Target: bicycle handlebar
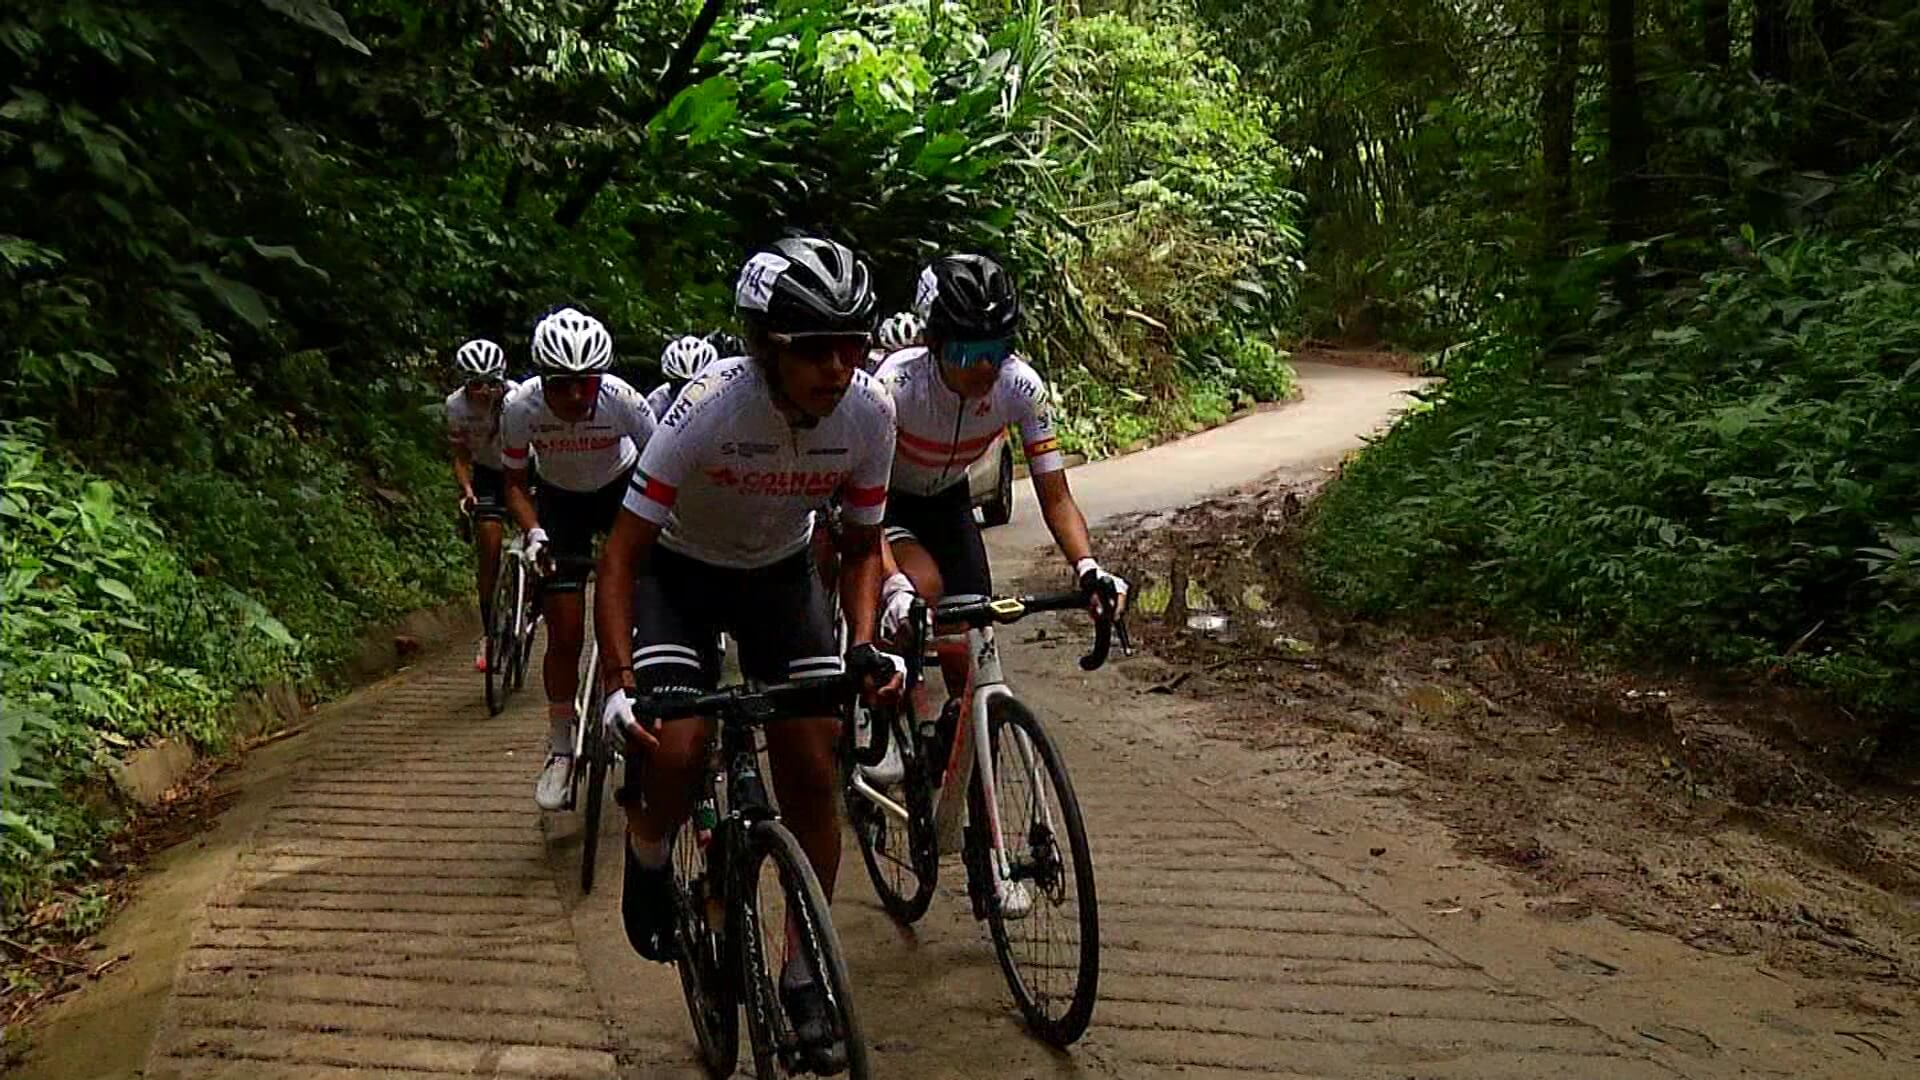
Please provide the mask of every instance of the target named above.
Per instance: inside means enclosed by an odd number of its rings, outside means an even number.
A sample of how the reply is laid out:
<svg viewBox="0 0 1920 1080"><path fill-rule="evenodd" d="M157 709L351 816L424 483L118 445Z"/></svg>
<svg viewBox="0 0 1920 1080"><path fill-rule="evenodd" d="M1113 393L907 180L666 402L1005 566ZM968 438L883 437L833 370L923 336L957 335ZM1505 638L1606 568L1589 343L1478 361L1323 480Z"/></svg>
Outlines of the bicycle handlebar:
<svg viewBox="0 0 1920 1080"><path fill-rule="evenodd" d="M1095 639L1092 651L1079 660L1080 667L1086 671L1097 670L1107 662L1116 630L1124 654L1132 651L1125 621L1118 617L1118 595L1067 591L1027 596L941 602L934 610L935 623L979 628L993 623L1010 624L1036 613L1085 609L1090 599L1097 601L1100 610L1094 614ZM911 617L914 627L924 627L925 602L916 601ZM919 641L916 648L924 650L924 641Z"/></svg>
<svg viewBox="0 0 1920 1080"><path fill-rule="evenodd" d="M735 685L704 693L661 691L635 693L634 712L663 722L700 716L731 717L760 725L783 717L819 715L816 710L838 711L859 688L868 674L890 675L894 669L888 665L873 672L850 669L833 675L768 685Z"/></svg>

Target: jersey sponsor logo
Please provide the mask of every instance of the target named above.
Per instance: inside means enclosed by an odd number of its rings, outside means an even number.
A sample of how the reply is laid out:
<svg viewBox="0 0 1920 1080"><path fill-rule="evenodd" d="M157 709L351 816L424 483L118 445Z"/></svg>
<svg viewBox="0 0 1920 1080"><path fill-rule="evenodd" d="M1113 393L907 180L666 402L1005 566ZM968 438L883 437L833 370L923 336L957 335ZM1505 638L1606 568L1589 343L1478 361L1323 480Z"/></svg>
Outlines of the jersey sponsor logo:
<svg viewBox="0 0 1920 1080"><path fill-rule="evenodd" d="M977 417L985 417L991 415L993 408L993 403L991 398L982 398L973 408L973 415Z"/></svg>
<svg viewBox="0 0 1920 1080"><path fill-rule="evenodd" d="M596 453L613 448L619 443L621 436L609 434L607 435L586 435L563 438L533 439L532 444L534 450L542 454Z"/></svg>
<svg viewBox="0 0 1920 1080"><path fill-rule="evenodd" d="M771 454L777 451L778 445L774 443L768 443L744 441L727 441L721 445L721 454L730 456L751 457L761 455Z"/></svg>
<svg viewBox="0 0 1920 1080"><path fill-rule="evenodd" d="M844 471L777 470L735 469L729 465L705 470L704 475L715 486L738 490L743 495L773 498L803 496L809 498L825 498L838 488L847 475Z"/></svg>
<svg viewBox="0 0 1920 1080"><path fill-rule="evenodd" d="M810 449L805 453L809 456L845 456L851 451L846 447L826 447Z"/></svg>

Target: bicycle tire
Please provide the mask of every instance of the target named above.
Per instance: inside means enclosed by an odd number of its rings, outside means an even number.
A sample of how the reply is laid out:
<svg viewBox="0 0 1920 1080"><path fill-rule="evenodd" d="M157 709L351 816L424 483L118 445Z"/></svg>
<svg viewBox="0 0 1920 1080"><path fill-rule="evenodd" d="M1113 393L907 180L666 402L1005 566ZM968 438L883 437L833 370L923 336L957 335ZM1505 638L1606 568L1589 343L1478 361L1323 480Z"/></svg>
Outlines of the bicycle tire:
<svg viewBox="0 0 1920 1080"><path fill-rule="evenodd" d="M784 912L798 913L800 945L828 997L838 1035L844 1042L847 1058L844 1074L855 1080L867 1080L871 1075L866 1043L850 993L850 981L823 891L795 837L778 821L759 821L748 827L745 850L733 887L733 942L757 1075L763 1080L799 1075L799 1048L778 993L779 974L769 969L766 932L758 906L762 863L771 862L778 873ZM772 931L784 947L786 915L781 916L782 927Z"/></svg>
<svg viewBox="0 0 1920 1080"><path fill-rule="evenodd" d="M587 726L583 733L587 767L585 781L587 786L583 810L580 885L583 894L590 894L594 885L600 827L608 776L611 767L612 749L606 737L597 706L577 721ZM590 701L595 707L600 704L601 695L596 694Z"/></svg>
<svg viewBox="0 0 1920 1080"><path fill-rule="evenodd" d="M728 944L725 934L715 930L706 917L707 901L719 884L709 866L706 849L701 846L691 822L680 829L674 843L673 862L676 891L675 934L677 949L675 963L700 1051L701 1065L712 1080L721 1080L732 1075L738 1058L740 1008L727 976Z"/></svg>
<svg viewBox="0 0 1920 1080"><path fill-rule="evenodd" d="M903 761L904 775L895 792L903 797L909 820L903 824L853 788L852 777L857 774L857 766L850 766L845 798L849 820L875 893L888 915L901 925L909 925L921 919L929 908L937 883L938 861L932 777L910 734L904 730L904 716L897 712L887 721Z"/></svg>
<svg viewBox="0 0 1920 1080"><path fill-rule="evenodd" d="M1003 806L1007 800L1009 770L1001 766L1002 749L1016 745L1007 733L1018 732L1034 750L1039 770L1049 786L1057 822L1022 822L1020 837L1008 837L1009 846L1019 845L1014 880L1024 880L1039 884L1031 912L1019 919L1006 919L994 897L994 883L979 879L990 872L985 826L968 828L970 890L984 915L999 964L1018 1007L1032 1030L1045 1042L1065 1048L1081 1037L1089 1025L1097 996L1100 960L1097 898L1090 850L1080 809L1060 754L1033 713L1013 698L999 697L990 705L989 734L995 777ZM1055 910L1072 902L1077 955L1065 963L1022 963L1010 925L1051 925ZM984 780L976 773L969 790L969 823L986 822ZM1064 995L1052 992L1052 985L1038 986L1043 971L1071 973L1072 991ZM1070 869L1058 866L1059 832L1065 832L1066 850L1074 862ZM1014 827L1002 818L1003 834Z"/></svg>
<svg viewBox="0 0 1920 1080"><path fill-rule="evenodd" d="M513 660L512 633L512 563L496 579L486 640L485 695L489 716L497 716L502 712L511 689Z"/></svg>

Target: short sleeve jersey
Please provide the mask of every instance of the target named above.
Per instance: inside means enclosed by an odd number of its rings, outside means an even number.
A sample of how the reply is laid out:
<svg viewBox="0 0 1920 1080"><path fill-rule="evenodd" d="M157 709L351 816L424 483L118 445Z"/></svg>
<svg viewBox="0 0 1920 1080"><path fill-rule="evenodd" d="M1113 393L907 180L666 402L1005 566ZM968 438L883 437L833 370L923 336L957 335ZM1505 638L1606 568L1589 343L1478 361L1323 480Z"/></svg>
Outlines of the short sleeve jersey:
<svg viewBox="0 0 1920 1080"><path fill-rule="evenodd" d="M1065 464L1053 429L1047 384L1034 369L1018 356L1007 359L992 390L980 399L964 399L944 383L935 362L924 347L913 347L890 355L875 376L889 391L896 409L898 432L891 489L917 495L931 495L966 481L968 467L982 455L1009 423L1019 428L1030 473L1037 476L1062 469Z"/></svg>
<svg viewBox="0 0 1920 1080"><path fill-rule="evenodd" d="M511 397L519 384L507 380L504 395L498 402L499 408L479 408L469 402L463 389L455 389L445 400L450 444L465 446L474 464L497 470L503 469L502 448L502 423L505 400Z"/></svg>
<svg viewBox="0 0 1920 1080"><path fill-rule="evenodd" d="M601 375L599 395L585 419L573 423L557 416L546 401L542 379L535 379L521 385L507 400L502 416L503 460L509 469L526 469L531 455L537 461L543 484L573 492L594 492L619 478L632 466L654 432L655 420L640 392L615 375Z"/></svg>
<svg viewBox="0 0 1920 1080"><path fill-rule="evenodd" d="M664 417L665 413L671 405L675 395L672 382L663 382L648 393L646 400L649 408L657 421Z"/></svg>
<svg viewBox="0 0 1920 1080"><path fill-rule="evenodd" d="M755 361L742 358L712 363L682 389L645 449L624 504L628 511L662 526L661 545L710 565L746 569L770 566L807 548L815 510L839 494L845 521L876 526L883 519L894 438L893 406L881 386L859 371L835 411L809 428L792 424L774 405L765 379Z"/></svg>

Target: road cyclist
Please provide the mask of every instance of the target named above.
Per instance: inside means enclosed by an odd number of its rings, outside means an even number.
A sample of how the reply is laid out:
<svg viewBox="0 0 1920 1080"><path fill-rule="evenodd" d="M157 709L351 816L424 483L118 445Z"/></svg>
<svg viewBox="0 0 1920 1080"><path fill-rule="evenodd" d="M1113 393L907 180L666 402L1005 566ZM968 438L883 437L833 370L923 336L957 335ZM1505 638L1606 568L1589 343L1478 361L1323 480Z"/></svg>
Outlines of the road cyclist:
<svg viewBox="0 0 1920 1080"><path fill-rule="evenodd" d="M580 655L585 633L586 560L591 556L594 539L611 528L632 471L655 429L655 420L641 393L609 371L613 357L613 339L599 319L573 306L560 306L539 317L532 331L532 356L539 376L521 385L507 400L501 421L508 507L522 530L527 559L551 568L542 589L549 638L543 673L549 720L549 751L536 784L536 802L544 810L565 809L571 797ZM536 497L528 485L529 461L537 462L541 481Z"/></svg>
<svg viewBox="0 0 1920 1080"><path fill-rule="evenodd" d="M689 815L714 732L707 721L654 723L634 706L656 695L710 691L720 677L716 638L723 631L737 641L742 672L752 683L784 683L868 673L867 695L877 701L899 693L901 666L872 644L884 558L881 530L893 453L894 415L885 391L860 369L873 327L875 302L867 266L845 245L816 237L789 237L754 255L739 275L735 300L748 332L748 354L711 364L679 394L644 453L599 566L596 624L609 681L604 720L626 747L630 784L638 772L639 799L629 793L622 914L631 944L648 959L675 960L675 835ZM826 710L763 727L777 803L824 897L831 897L840 854L836 768L840 721ZM864 1062L864 1046L847 1046L850 1028L828 986L789 913L778 999L809 1070L825 1075ZM816 508L837 495L842 508L840 602L849 622L845 655L837 643L829 601L808 551Z"/></svg>
<svg viewBox="0 0 1920 1080"><path fill-rule="evenodd" d="M459 511L471 524L482 626L491 627L491 607L499 570L506 514L504 462L502 456L501 422L504 402L519 385L506 377L507 363L505 351L493 341L477 338L465 342L456 350L453 366L461 384L444 399L454 476L460 491ZM484 672L488 663L487 640L484 632L474 659L475 670Z"/></svg>

